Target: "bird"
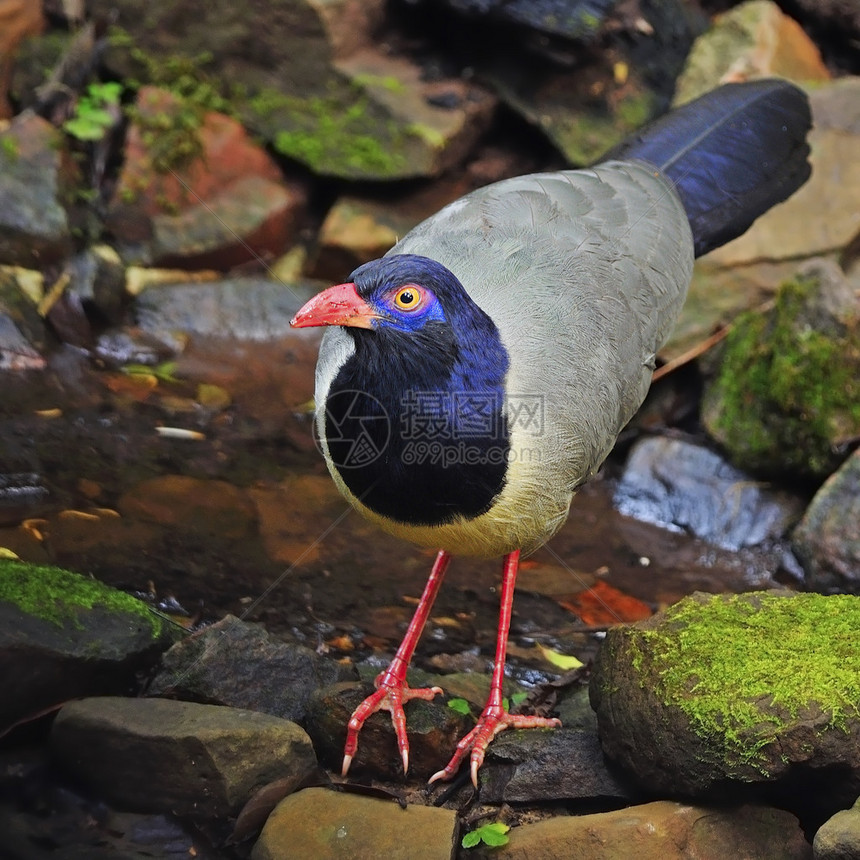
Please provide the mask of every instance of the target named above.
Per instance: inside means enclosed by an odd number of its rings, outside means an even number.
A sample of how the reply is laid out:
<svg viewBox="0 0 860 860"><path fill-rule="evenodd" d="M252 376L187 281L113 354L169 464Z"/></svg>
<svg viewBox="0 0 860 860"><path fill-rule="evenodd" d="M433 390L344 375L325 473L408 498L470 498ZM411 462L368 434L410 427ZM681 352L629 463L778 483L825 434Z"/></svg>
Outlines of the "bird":
<svg viewBox="0 0 860 860"><path fill-rule="evenodd" d="M812 123L804 91L781 78L725 84L667 113L608 152L591 167L517 176L481 187L452 202L411 230L382 257L359 266L345 282L321 291L295 313L293 327L325 326L315 373L316 430L328 469L339 490L358 512L386 532L438 553L408 630L391 663L375 680L375 691L356 708L348 723L342 771L347 776L364 722L375 711L389 710L405 774L410 766L404 703L442 694L441 687L411 688L406 681L407 668L453 555L503 559L498 633L489 698L475 726L457 745L450 762L429 780L452 779L468 755L474 786L489 743L504 728L559 727L559 719L508 713L501 694L516 577L521 558L547 542L565 522L576 489L593 477L647 394L660 347L666 342L687 294L695 258L743 233L757 217L792 194L811 175L807 135Z"/></svg>

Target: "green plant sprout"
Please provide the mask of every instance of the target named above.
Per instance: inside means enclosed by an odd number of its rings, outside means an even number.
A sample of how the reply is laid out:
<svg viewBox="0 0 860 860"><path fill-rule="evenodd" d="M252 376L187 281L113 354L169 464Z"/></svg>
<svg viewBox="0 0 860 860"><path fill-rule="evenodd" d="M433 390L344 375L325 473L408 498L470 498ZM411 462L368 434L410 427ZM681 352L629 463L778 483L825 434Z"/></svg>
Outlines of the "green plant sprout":
<svg viewBox="0 0 860 860"><path fill-rule="evenodd" d="M490 847L498 847L506 845L509 841L509 837L505 834L511 829L508 825L500 822L491 822L483 825L465 834L461 841L462 848L472 848L478 846L481 842Z"/></svg>
<svg viewBox="0 0 860 860"><path fill-rule="evenodd" d="M123 86L120 82L90 83L86 91L77 102L73 116L63 124L64 131L78 140L89 142L101 141L115 121L117 115L109 109L119 104Z"/></svg>

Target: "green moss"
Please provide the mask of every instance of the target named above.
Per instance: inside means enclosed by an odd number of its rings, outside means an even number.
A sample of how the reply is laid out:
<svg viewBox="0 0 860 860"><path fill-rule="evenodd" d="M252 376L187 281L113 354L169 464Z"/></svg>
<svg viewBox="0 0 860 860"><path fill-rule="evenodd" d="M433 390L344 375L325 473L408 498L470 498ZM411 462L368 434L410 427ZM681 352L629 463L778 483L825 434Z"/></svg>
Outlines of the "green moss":
<svg viewBox="0 0 860 860"><path fill-rule="evenodd" d="M0 155L2 155L3 159L10 163L15 163L20 156L19 142L16 138L10 135L2 135L0 138Z"/></svg>
<svg viewBox="0 0 860 860"><path fill-rule="evenodd" d="M708 600L684 599L666 612L666 623L658 630L631 629L634 665L642 667L646 659L653 665L647 676L661 678L657 695L667 706L677 706L687 715L696 733L710 743L721 743L726 760L755 766L759 750L773 742L784 724L821 715L824 728L842 730L860 715L860 596L799 594L788 597L765 594L720 596Z"/></svg>
<svg viewBox="0 0 860 860"><path fill-rule="evenodd" d="M732 453L733 459L741 466L756 471L771 472L789 469L805 477L818 478L828 475L839 461L833 452L834 440L860 429L860 337L856 331L841 337L816 330L803 322L811 290L817 289L817 281L800 279L783 285L770 315L752 311L738 318L726 341L724 356L718 375L705 397L704 416L708 428Z"/></svg>
<svg viewBox="0 0 860 860"><path fill-rule="evenodd" d="M273 142L277 152L300 161L319 173L357 176L367 174L383 177L399 174L408 165L404 150L414 132L397 127L397 123L381 115L368 98L357 90L351 93L340 93L333 88L330 94L302 99L271 91L262 91L249 100L249 109L259 118L273 119L282 128L274 133ZM347 100L347 94L355 100Z"/></svg>
<svg viewBox="0 0 860 860"><path fill-rule="evenodd" d="M79 609L102 608L110 612L131 615L150 626L154 639L162 634L165 623L140 600L97 581L57 567L31 564L15 560L0 559L0 601L14 604L24 611L59 626L69 623L77 624L76 614Z"/></svg>

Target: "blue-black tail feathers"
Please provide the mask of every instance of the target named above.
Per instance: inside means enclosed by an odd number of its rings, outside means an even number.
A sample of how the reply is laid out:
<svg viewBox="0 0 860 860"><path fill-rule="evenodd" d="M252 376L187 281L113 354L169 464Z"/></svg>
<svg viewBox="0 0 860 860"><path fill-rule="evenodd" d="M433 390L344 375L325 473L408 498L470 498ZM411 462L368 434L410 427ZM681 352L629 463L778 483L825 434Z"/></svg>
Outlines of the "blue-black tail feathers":
<svg viewBox="0 0 860 860"><path fill-rule="evenodd" d="M805 93L791 83L774 78L736 84L726 84L670 112L613 149L603 159L640 159L651 163L672 180L686 210L692 229L697 257L744 233L755 219L777 203L786 199L807 180L812 170L808 162L809 148L806 137L811 125L810 107Z"/></svg>

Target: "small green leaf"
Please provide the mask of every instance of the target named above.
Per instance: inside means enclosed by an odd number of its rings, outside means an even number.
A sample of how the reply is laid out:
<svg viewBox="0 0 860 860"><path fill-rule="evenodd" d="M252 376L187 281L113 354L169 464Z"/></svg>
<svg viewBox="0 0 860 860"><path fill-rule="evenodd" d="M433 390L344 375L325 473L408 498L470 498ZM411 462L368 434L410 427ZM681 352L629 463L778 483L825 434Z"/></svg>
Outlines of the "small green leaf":
<svg viewBox="0 0 860 860"><path fill-rule="evenodd" d="M466 834L461 841L462 848L471 848L476 846L481 842L491 847L497 847L505 845L509 842L509 838L506 834L510 830L509 826L501 822L494 822L485 824Z"/></svg>
<svg viewBox="0 0 860 860"><path fill-rule="evenodd" d="M478 831L476 830L465 834L461 842L462 848L472 848L476 846L482 841Z"/></svg>
<svg viewBox="0 0 860 860"><path fill-rule="evenodd" d="M529 695L527 691L521 691L514 693L511 697L511 702L515 705L520 705L527 699Z"/></svg>
<svg viewBox="0 0 860 860"><path fill-rule="evenodd" d="M509 838L506 834L510 827L500 822L495 822L485 825L480 828L481 839L489 846L495 847L504 845L509 842Z"/></svg>
<svg viewBox="0 0 860 860"><path fill-rule="evenodd" d="M454 711L463 715L468 716L471 710L469 702L462 698L452 698L447 702L447 706Z"/></svg>

